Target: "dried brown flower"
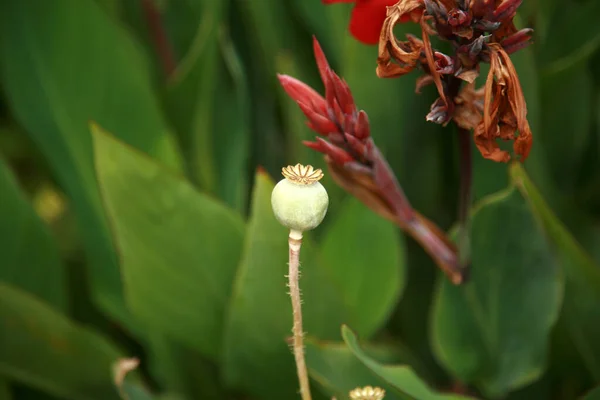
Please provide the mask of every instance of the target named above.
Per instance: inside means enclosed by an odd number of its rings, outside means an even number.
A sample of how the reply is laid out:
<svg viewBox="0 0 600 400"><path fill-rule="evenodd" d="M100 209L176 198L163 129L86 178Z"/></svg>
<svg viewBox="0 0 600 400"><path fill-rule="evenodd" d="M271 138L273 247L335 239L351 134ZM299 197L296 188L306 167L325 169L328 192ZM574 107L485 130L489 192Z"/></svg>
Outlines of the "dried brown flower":
<svg viewBox="0 0 600 400"><path fill-rule="evenodd" d="M532 135L526 118L527 109L518 77L509 55L527 46L531 41L532 29L516 30L513 19L523 0L400 0L397 4L387 9L387 16L380 36L377 73L379 77L390 78L404 75L416 69L423 71L424 75L417 79L416 91L420 92L424 86L433 83L438 91L439 97L432 105L426 120L444 125L454 120L460 128L473 129L475 143L484 158L504 163L510 159L510 153L499 149L496 139L514 140L514 152L523 161L527 158L532 144ZM408 34L405 41L398 40L393 31L394 25L407 20L407 17L420 24L422 35L420 39ZM471 85L479 75L480 63L490 63L491 67L483 91L483 104L481 100L481 93ZM454 54L447 55L435 50L430 39L432 35L453 44ZM463 81L469 85L461 88Z"/></svg>
<svg viewBox="0 0 600 400"><path fill-rule="evenodd" d="M490 69L485 86L485 91L483 115L483 119L475 129L475 144L484 157L496 161L507 162L510 158L508 152L501 150L495 139L514 140L514 152L521 157L521 162L527 158L532 144L532 135L527 118L527 108L521 86L514 66L505 50L499 44L490 44Z"/></svg>

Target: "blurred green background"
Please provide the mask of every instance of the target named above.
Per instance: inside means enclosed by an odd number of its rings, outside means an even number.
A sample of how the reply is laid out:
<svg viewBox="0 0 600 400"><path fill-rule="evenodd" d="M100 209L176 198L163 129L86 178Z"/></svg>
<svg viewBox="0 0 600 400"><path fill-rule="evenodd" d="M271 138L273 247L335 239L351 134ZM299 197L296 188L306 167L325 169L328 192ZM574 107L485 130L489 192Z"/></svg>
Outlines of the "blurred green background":
<svg viewBox="0 0 600 400"><path fill-rule="evenodd" d="M335 71L348 81L358 105L368 113L375 142L384 152L414 206L445 229L452 229L457 213L458 163L456 132L424 121L436 90L414 94L416 73L396 80L379 80L375 74L376 47L360 45L346 31L352 4L325 6L317 0L0 0L0 399L270 399L298 398L293 358L285 340L291 333L291 309L286 289L287 235L271 214L270 193L282 166L299 162L325 168L323 158L300 144L314 137L300 111L277 84L276 72L290 74L323 91L312 53L311 34L319 39ZM308 360L314 397L346 399L348 391L359 385L378 385L387 389L386 399L600 399L600 377L600 53L600 1L529 0L521 7L517 25L535 27L535 44L513 56L527 101L535 143L525 167L488 162L474 152L473 273L468 285L452 287L417 244L337 187L327 175L324 181L332 201L323 225L307 235L302 254L302 280ZM139 357L141 364L118 389L113 382L113 364L122 357ZM396 28L399 36L416 28L407 25Z"/></svg>

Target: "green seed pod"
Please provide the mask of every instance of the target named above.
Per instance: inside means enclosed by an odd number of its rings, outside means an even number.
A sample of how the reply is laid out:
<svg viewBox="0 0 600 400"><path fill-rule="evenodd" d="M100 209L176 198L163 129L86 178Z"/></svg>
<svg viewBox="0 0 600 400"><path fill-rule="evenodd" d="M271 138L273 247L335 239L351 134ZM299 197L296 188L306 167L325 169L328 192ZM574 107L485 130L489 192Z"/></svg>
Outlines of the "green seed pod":
<svg viewBox="0 0 600 400"><path fill-rule="evenodd" d="M321 223L327 211L329 198L326 190L318 181L324 176L320 169L315 170L311 165L305 166L298 164L281 169L282 173L285 178L278 183L273 190L271 200L274 213L279 222L290 229L302 232L313 229Z"/></svg>

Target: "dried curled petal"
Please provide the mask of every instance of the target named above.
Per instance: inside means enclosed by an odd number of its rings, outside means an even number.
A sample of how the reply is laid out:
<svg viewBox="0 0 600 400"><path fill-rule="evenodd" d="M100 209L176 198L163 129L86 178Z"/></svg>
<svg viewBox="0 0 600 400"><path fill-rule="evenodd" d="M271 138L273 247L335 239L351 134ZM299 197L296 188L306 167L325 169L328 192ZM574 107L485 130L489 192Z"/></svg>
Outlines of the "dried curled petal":
<svg viewBox="0 0 600 400"><path fill-rule="evenodd" d="M419 0L402 0L395 5L387 9L387 17L384 22L379 40L379 47L377 63L377 76L382 77L389 78L403 75L411 71L417 66L423 46L423 42L415 38L404 42L397 41L394 32L394 26L402 21L407 16L418 15L419 21L423 11L423 3Z"/></svg>
<svg viewBox="0 0 600 400"><path fill-rule="evenodd" d="M499 162L506 162L511 158L507 151L500 150L496 139L514 140L514 153L520 156L521 161L525 161L528 156L533 140L527 117L527 109L522 89L516 71L508 54L499 44L490 44L490 69L485 86L483 119L475 129L475 143L483 157Z"/></svg>

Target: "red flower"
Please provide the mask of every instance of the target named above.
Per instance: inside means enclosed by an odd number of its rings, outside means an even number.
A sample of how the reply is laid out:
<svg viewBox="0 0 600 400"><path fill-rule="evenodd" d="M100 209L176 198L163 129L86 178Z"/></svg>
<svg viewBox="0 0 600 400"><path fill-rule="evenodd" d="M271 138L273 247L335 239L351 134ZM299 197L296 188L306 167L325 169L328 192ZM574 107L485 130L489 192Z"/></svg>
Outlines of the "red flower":
<svg viewBox="0 0 600 400"><path fill-rule="evenodd" d="M331 176L339 185L377 213L394 222L420 243L455 284L463 283L465 277L458 260L456 247L439 228L412 208L388 163L373 141L366 112L357 108L348 84L332 70L318 42L314 39L313 43L318 69L325 87L324 97L303 82L286 75L278 75L279 80L285 91L298 105L307 118L309 127L325 138L317 137L315 142L303 142L309 147L324 154Z"/></svg>
<svg viewBox="0 0 600 400"><path fill-rule="evenodd" d="M345 3L357 3L353 9L349 28L352 35L358 40L366 44L373 45L379 43L381 29L386 18L387 6L392 6L398 2L398 0L322 0L324 4ZM411 15L404 15L400 22L406 22L411 19Z"/></svg>

